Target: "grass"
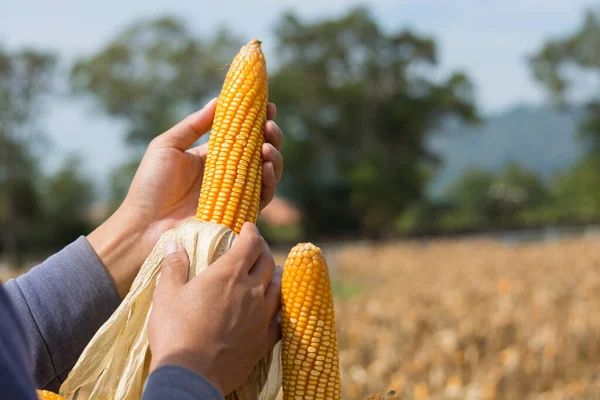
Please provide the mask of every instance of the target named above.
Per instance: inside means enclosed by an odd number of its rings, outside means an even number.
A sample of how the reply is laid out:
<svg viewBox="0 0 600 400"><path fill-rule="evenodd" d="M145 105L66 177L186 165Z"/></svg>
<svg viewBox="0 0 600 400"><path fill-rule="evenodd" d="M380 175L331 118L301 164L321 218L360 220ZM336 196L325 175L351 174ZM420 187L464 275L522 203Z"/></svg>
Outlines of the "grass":
<svg viewBox="0 0 600 400"><path fill-rule="evenodd" d="M340 279L335 279L331 281L334 298L337 300L342 301L347 300L359 295L368 289L364 286L353 282L347 281Z"/></svg>

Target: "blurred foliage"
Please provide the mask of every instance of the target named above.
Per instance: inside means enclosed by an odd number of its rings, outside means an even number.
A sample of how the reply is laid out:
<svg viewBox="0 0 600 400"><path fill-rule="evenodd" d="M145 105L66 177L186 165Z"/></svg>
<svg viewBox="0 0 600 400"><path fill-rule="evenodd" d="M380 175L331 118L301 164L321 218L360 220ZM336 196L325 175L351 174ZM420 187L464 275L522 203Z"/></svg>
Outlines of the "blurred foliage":
<svg viewBox="0 0 600 400"><path fill-rule="evenodd" d="M582 133L590 139L596 152L600 152L600 82L598 78L600 71L600 11L594 10L589 10L585 14L581 27L575 32L565 37L550 40L529 60L534 78L544 86L552 99L560 106L567 106L570 98L575 94L587 96L587 118L581 127Z"/></svg>
<svg viewBox="0 0 600 400"><path fill-rule="evenodd" d="M113 170L110 176L110 180L109 187L110 197L108 201L108 213L111 214L116 211L127 194L131 183L141 161L141 159L134 158L134 159L121 165Z"/></svg>
<svg viewBox="0 0 600 400"><path fill-rule="evenodd" d="M278 120L287 134L284 152L286 163L284 183L281 191L302 208L306 216L304 231L310 235L332 235L359 230L375 235L391 231L393 218L410 203L423 197L423 189L437 164L437 158L425 149L423 137L435 129L444 117L455 116L471 121L477 120L470 83L464 74L454 73L441 83L428 79L437 64L436 47L434 41L403 30L389 34L381 29L366 9L356 8L340 18L312 23L302 22L292 14L285 14L276 27L278 39L276 57L268 63L278 67L270 72L270 98L278 105ZM75 93L92 95L109 115L125 119L130 127L127 138L130 143L147 144L154 136L167 129L209 96L218 93L225 73L224 67L238 50L241 42L224 30L212 38L203 40L194 36L182 21L170 17L138 22L124 30L96 54L78 61L72 69L71 82ZM130 181L134 165L127 165L116 171L112 183L112 203L124 197L126 183Z"/></svg>
<svg viewBox="0 0 600 400"><path fill-rule="evenodd" d="M89 221L90 204L94 198L93 185L89 179L81 174L81 163L77 158L71 157L66 159L62 168L54 175L41 170L40 160L48 148L41 118L45 104L54 91L57 58L54 54L28 49L12 52L0 49L0 234L2 238L0 250L11 266L19 266L25 259L26 254L31 257L31 253L47 249L55 250L69 243L80 235L89 233L92 227Z"/></svg>
<svg viewBox="0 0 600 400"><path fill-rule="evenodd" d="M472 86L467 76L459 71L437 79L438 51L434 40L407 30L384 30L366 8L357 7L336 18L306 21L291 13L283 14L275 26L275 51L269 62L270 99L278 106L277 120L285 133L285 170L278 193L299 207L304 218L301 226L274 227L261 223L261 232L273 242L292 242L306 238L364 236L376 238L392 234L437 234L600 221L600 100L597 87L600 68L600 20L598 12L589 11L574 34L548 40L530 60L533 76L547 89L551 99L563 107L574 104L573 93L586 95L587 117L581 127L583 141L591 144L589 153L567 170L543 178L513 161L497 173L472 167L449 186L441 198L428 198L424 191L444 163L426 142L446 122L457 121L472 125L479 121ZM112 213L125 197L147 143L219 92L230 61L245 41L224 28L210 37L200 37L182 20L170 16L137 21L116 34L105 46L73 63L68 77L74 97L90 97L102 113L126 122L125 140L132 150L131 159L111 172L107 210ZM96 199L92 182L81 172L84 166L78 158L69 158L55 175L41 172L39 163L44 137L39 118L45 99L53 94L56 55L30 50L10 52L0 49L0 250L15 263L28 247L56 249L93 228L89 221L92 202Z"/></svg>
<svg viewBox="0 0 600 400"><path fill-rule="evenodd" d="M38 124L45 98L52 90L52 81L56 59L53 54L28 49L12 52L0 48L0 219L1 247L4 254L15 266L22 262L22 252L28 237L32 231L32 225L41 213L41 200L37 192L36 184L39 180L38 165L35 152L35 145L43 136Z"/></svg>
<svg viewBox="0 0 600 400"><path fill-rule="evenodd" d="M424 147L424 136L433 131L445 117L455 116L471 121L477 121L470 82L464 74L454 73L443 82L434 82L429 78L437 63L436 45L432 39L418 36L410 31L385 32L365 8L356 8L339 18L310 23L301 20L293 14L284 15L276 27L278 68L270 77L270 97L278 105L278 119L286 132L284 192L299 204L305 213L307 233L312 236L358 230L376 237L393 229L393 219L412 202L421 199L431 171L437 166L437 158Z"/></svg>
<svg viewBox="0 0 600 400"><path fill-rule="evenodd" d="M92 96L107 114L121 119L128 123L127 139L130 144L145 146L157 135L167 130L187 114L197 110L201 103L218 94L225 74L225 68L242 43L225 30L218 32L215 37L205 40L195 36L181 20L169 17L138 21L117 34L110 43L93 55L76 61L71 71L71 85L74 93Z"/></svg>
<svg viewBox="0 0 600 400"><path fill-rule="evenodd" d="M534 78L546 88L552 101L563 109L587 95L587 115L581 126L582 138L589 147L589 153L565 171L556 174L546 181L515 163L509 164L499 174L475 168L466 171L447 191L443 200L429 200L412 207L395 220L398 231L407 233L472 231L493 229L533 227L561 223L587 223L600 221L600 99L598 90L600 67L600 13L591 10L586 13L580 28L574 33L561 38L548 40L529 61Z"/></svg>
<svg viewBox="0 0 600 400"><path fill-rule="evenodd" d="M463 174L461 178L449 188L447 196L460 211L488 219L492 217L494 213L491 203L491 199L490 192L496 178L493 174L488 172L477 169L471 169Z"/></svg>
<svg viewBox="0 0 600 400"><path fill-rule="evenodd" d="M583 221L596 220L600 218L600 161L594 155L589 155L581 160L569 170L557 176L555 183L556 198L555 207L557 213L563 218L578 221Z"/></svg>
<svg viewBox="0 0 600 400"><path fill-rule="evenodd" d="M71 156L66 158L60 169L54 174L42 180L40 191L44 200L43 209L43 215L37 227L37 238L40 244L47 248L61 248L73 241L80 235L89 233L93 228L90 215L90 208L94 199L94 187L89 178L82 173L82 162L77 156Z"/></svg>
<svg viewBox="0 0 600 400"><path fill-rule="evenodd" d="M443 200L423 202L411 208L396 221L397 230L407 233L424 233L506 228L522 225L549 222L540 218L542 211L552 203L553 194L547 184L534 173L513 162L498 173L494 173L477 168L468 169L455 183L448 188Z"/></svg>
<svg viewBox="0 0 600 400"><path fill-rule="evenodd" d="M94 54L77 60L71 69L70 82L74 94L91 96L106 114L126 122L127 127L126 141L135 150L144 149L153 138L170 128L188 114L197 110L200 105L219 93L229 63L240 48L242 42L225 29L217 32L214 37L203 39L194 35L184 22L174 17L161 17L135 22L120 32L104 47ZM114 211L125 197L140 160L138 150L131 160L115 169L110 177L108 213Z"/></svg>
<svg viewBox="0 0 600 400"><path fill-rule="evenodd" d="M583 97L586 102L586 117L580 127L582 138L589 146L589 153L567 171L557 175L554 183L555 201L551 210L545 214L558 220L577 221L597 221L600 217L600 99L599 93L600 85L598 78L600 71L600 12L596 10L588 10L585 14L581 25L577 31L564 37L551 39L546 42L536 54L531 57L530 64L534 78L545 87L551 99L560 107L568 107L570 102L579 101Z"/></svg>
<svg viewBox="0 0 600 400"><path fill-rule="evenodd" d="M276 243L281 244L285 243L290 244L295 244L305 239L306 235L302 227L295 225L285 225L277 226L258 220L257 226L265 240L270 243Z"/></svg>

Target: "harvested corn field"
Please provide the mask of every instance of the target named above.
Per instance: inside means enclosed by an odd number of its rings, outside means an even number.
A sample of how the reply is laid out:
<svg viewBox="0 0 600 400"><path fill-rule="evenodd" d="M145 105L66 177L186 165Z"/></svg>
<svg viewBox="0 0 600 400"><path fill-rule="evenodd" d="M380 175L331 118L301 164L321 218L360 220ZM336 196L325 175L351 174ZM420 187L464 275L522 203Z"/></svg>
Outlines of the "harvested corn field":
<svg viewBox="0 0 600 400"><path fill-rule="evenodd" d="M490 241L438 241L427 244L413 243L349 246L330 248L323 246L337 290L336 313L340 351L342 398L346 400L363 399L368 395L390 388L398 391L402 398L427 399L545 399L600 398L600 238L587 238L551 243L540 243L510 246ZM285 259L283 254L277 257L280 263Z"/></svg>
<svg viewBox="0 0 600 400"><path fill-rule="evenodd" d="M372 394L394 388L402 399L600 399L600 236L558 242L511 245L481 240L386 244L378 246L362 245L322 246L331 272L336 299L336 320L340 352L342 400L362 399ZM279 264L283 264L287 255L286 251L275 254ZM15 274L3 274L3 280Z"/></svg>

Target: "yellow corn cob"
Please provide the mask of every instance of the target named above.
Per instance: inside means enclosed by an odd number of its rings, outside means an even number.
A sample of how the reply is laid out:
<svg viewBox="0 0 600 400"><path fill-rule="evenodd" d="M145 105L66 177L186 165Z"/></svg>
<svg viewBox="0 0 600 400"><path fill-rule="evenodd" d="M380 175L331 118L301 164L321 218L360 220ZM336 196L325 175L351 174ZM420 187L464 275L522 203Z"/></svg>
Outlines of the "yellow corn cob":
<svg viewBox="0 0 600 400"><path fill-rule="evenodd" d="M238 234L244 222L249 221L255 223L257 219L262 182L262 149L268 97L268 81L266 65L260 42L254 39L241 49L233 61L227 75L217 104L208 146L208 151L197 213L197 220L214 222L228 226Z"/></svg>
<svg viewBox="0 0 600 400"><path fill-rule="evenodd" d="M310 399L340 400L341 396L339 362L333 298L328 269L325 258L319 248L310 243L302 243L295 246L290 252L286 261L282 281L282 340L283 400Z"/></svg>
<svg viewBox="0 0 600 400"><path fill-rule="evenodd" d="M37 392L39 400L64 400L64 398L59 395L49 391L43 390L38 390Z"/></svg>

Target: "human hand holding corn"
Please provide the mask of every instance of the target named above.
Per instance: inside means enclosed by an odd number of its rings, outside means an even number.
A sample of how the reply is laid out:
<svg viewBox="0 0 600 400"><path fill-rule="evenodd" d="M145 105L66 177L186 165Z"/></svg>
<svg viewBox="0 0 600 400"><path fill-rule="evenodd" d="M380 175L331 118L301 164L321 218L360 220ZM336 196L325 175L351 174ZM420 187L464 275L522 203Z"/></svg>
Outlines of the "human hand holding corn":
<svg viewBox="0 0 600 400"><path fill-rule="evenodd" d="M208 269L188 282L189 261L185 250L175 242L167 242L161 278L154 293L153 306L149 322L149 337L152 359L150 370L166 365L178 365L193 370L213 383L223 395L227 395L242 384L253 368L279 340L281 334L278 313L280 308L282 267L276 267L268 246L253 223L246 223L230 250L220 258Z"/></svg>
<svg viewBox="0 0 600 400"><path fill-rule="evenodd" d="M283 400L338 400L342 397L333 298L327 263L320 249L310 243L297 244L289 253L284 274L277 271L267 245L254 227L259 211L273 196L271 191L281 174L281 157L277 150L281 143L281 132L267 120L275 109L267 104L268 86L265 60L258 40L253 40L240 50L229 70L216 106L212 103L153 142L134 181L123 209L129 208L129 200L146 213L135 211L153 230L193 218L189 210L197 205L195 221L167 234L183 242L196 268L188 275L189 261L183 248L170 249L165 259L158 256L161 249L155 249L147 260L123 310L117 310L115 324L109 321L106 333L123 332L119 321L135 312L136 321L144 319L151 301L138 301L147 285L145 278L153 276L162 264L162 272L154 292L147 339L142 340L134 362L116 363L111 371L87 361L84 355L61 389L68 394L84 384L89 370L100 371L112 381L94 386L103 393L113 393L116 385L120 391L116 398L128 398L129 393L139 393L139 376L154 371L147 380L164 370L161 366L176 365L191 369L210 381L228 399L274 399L283 382ZM200 131L194 124L207 128L212 118L213 132L207 149L186 151L195 139L191 134ZM213 250L222 247L213 234L224 228L227 235L239 234L231 249L231 241L225 240L227 251L214 258ZM129 330L118 348L130 348L140 335L137 331L138 324L124 327ZM106 342L102 334L88 346L92 355L99 352ZM166 173L174 159L179 159L184 167L181 171ZM154 171L168 186L161 188L147 171ZM271 146L264 147L265 138L269 142L269 129L274 129ZM283 337L281 349L270 354L280 337ZM149 372L137 360L150 361ZM281 302L282 332L277 316ZM202 169L203 175L199 173L189 177L190 171ZM202 231L209 240L199 244ZM393 399L395 394L391 392L385 397L371 397ZM137 377L135 385L125 375ZM153 392L146 386L145 394ZM145 198L150 193L152 201Z"/></svg>
<svg viewBox="0 0 600 400"><path fill-rule="evenodd" d="M194 142L210 130L214 118L216 101L214 98L202 109L186 118L171 129L154 139L149 146L134 178L127 197L117 211L104 223L88 236L88 240L105 265L121 297L125 296L142 263L148 256L162 234L187 220L193 220L196 214L208 148L208 143L190 149ZM277 184L281 177L283 166L283 161L280 151L283 141L282 131L273 120L276 113L275 104L269 103L266 108L267 120L264 126L264 143L262 147L262 186L259 209L264 208L273 198Z"/></svg>

